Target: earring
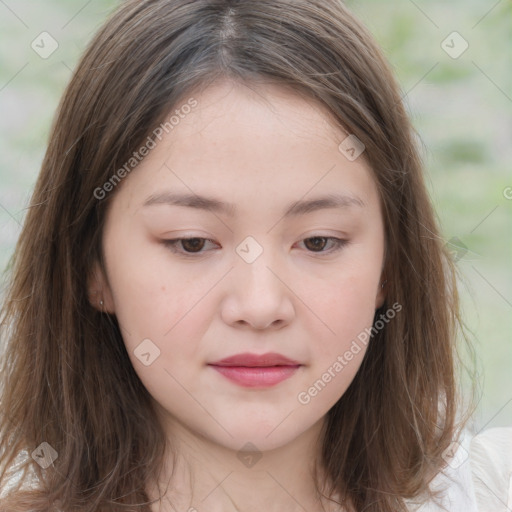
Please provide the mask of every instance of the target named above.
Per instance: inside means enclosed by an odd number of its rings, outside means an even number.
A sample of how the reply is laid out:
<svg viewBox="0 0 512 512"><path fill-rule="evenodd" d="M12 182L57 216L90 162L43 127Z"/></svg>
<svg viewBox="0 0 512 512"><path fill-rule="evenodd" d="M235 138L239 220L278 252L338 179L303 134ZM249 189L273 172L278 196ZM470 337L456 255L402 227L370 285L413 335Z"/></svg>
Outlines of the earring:
<svg viewBox="0 0 512 512"><path fill-rule="evenodd" d="M99 304L102 308L104 304L104 302L105 301L101 300L100 299Z"/></svg>
<svg viewBox="0 0 512 512"><path fill-rule="evenodd" d="M383 283L381 284L381 288L385 288L384 287L387 282L387 280L383 281Z"/></svg>

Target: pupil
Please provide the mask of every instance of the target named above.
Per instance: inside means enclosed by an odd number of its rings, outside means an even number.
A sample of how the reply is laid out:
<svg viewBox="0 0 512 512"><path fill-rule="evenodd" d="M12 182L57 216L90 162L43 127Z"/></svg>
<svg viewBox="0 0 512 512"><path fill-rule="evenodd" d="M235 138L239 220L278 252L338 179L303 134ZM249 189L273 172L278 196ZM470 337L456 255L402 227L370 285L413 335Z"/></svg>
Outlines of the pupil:
<svg viewBox="0 0 512 512"><path fill-rule="evenodd" d="M204 241L199 238L193 238L191 239L186 239L182 241L183 246L186 251L191 252L195 252L195 249L199 249L199 251L202 247L202 243L204 243ZM187 245L191 246L192 251L188 251Z"/></svg>
<svg viewBox="0 0 512 512"><path fill-rule="evenodd" d="M326 237L315 237L308 239L306 242L314 241L319 242L317 241L324 242L324 243L320 243L320 247L318 244L319 243L313 243L314 248L318 249L322 249L325 244L325 238Z"/></svg>

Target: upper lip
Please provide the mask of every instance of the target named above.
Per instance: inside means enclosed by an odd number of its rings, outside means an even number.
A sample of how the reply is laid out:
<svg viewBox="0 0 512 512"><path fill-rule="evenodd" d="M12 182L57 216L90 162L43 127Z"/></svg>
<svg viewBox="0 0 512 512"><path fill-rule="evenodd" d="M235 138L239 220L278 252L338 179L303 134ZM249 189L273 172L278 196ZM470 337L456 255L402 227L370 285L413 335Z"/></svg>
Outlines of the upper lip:
<svg viewBox="0 0 512 512"><path fill-rule="evenodd" d="M250 353L240 353L209 364L217 366L233 366L256 367L285 366L299 366L300 363L277 353L268 353L259 355Z"/></svg>

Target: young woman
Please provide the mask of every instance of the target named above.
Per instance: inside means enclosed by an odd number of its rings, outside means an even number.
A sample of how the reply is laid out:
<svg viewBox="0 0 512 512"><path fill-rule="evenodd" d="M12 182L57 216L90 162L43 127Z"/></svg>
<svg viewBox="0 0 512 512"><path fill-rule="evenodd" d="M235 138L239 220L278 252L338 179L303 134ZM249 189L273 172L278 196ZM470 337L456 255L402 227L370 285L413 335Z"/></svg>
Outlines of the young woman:
<svg viewBox="0 0 512 512"><path fill-rule="evenodd" d="M47 152L13 260L12 276L2 319L3 339L0 461L1 511L224 511L362 511L451 510L473 510L495 498L478 482L489 446L501 451L495 490L504 501L510 429L470 439L461 435L467 413L458 394L456 338L460 323L453 265L445 252L425 186L412 131L395 80L371 36L338 0L157 0L125 1L98 33L79 64L60 105Z"/></svg>

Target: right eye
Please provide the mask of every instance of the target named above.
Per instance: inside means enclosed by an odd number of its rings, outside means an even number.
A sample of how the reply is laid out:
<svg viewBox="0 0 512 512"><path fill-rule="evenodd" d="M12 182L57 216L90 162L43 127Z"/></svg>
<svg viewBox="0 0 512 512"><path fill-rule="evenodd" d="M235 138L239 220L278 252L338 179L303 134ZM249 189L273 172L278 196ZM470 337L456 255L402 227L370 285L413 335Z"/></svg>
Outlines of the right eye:
<svg viewBox="0 0 512 512"><path fill-rule="evenodd" d="M170 252L178 253L186 256L194 254L201 254L206 251L202 251L206 241L207 242L215 243L212 240L204 238L198 237L193 237L189 238L181 238L165 240L162 240L162 243L172 251Z"/></svg>

